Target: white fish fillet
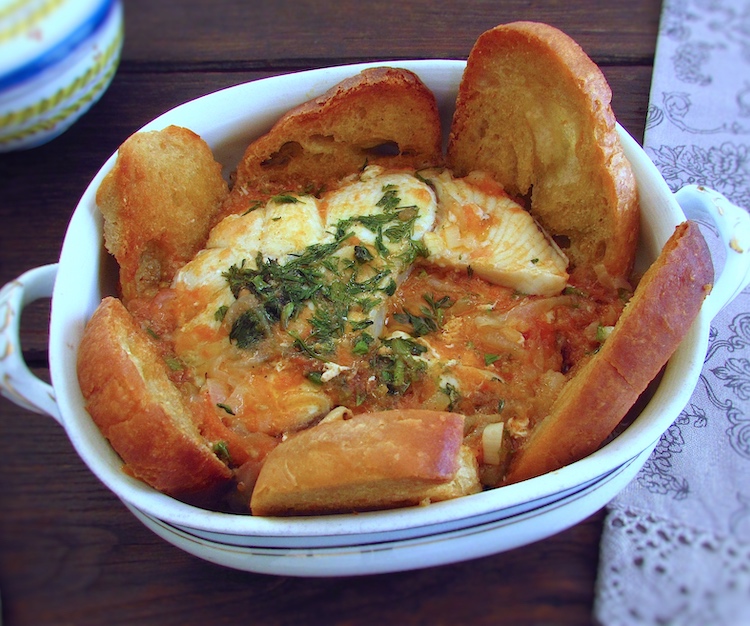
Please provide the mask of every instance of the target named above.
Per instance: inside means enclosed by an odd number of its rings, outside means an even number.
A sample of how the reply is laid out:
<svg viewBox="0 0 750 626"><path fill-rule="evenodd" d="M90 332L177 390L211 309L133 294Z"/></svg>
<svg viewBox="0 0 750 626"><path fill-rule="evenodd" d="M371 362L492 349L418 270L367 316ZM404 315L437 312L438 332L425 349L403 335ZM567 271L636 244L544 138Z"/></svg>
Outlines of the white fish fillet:
<svg viewBox="0 0 750 626"><path fill-rule="evenodd" d="M564 289L568 279L568 259L552 239L541 229L532 216L494 184L477 175L455 180L448 171L426 175L435 186L439 203L438 221L434 230L425 234L424 241L430 253L428 261L440 266L454 268L470 268L479 276L492 283L512 288L523 293L535 295L554 295Z"/></svg>

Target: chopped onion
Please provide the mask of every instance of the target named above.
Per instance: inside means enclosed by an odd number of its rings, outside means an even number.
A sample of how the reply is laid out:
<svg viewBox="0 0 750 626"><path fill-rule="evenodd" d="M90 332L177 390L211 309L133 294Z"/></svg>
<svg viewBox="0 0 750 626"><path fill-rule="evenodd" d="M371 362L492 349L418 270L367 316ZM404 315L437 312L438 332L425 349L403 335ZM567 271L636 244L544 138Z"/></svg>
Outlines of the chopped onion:
<svg viewBox="0 0 750 626"><path fill-rule="evenodd" d="M319 423L320 424L351 419L353 416L353 412L348 408L344 406L338 406L329 412Z"/></svg>
<svg viewBox="0 0 750 626"><path fill-rule="evenodd" d="M482 445L484 464L499 465L503 457L503 444L504 422L488 424L484 429L482 435Z"/></svg>

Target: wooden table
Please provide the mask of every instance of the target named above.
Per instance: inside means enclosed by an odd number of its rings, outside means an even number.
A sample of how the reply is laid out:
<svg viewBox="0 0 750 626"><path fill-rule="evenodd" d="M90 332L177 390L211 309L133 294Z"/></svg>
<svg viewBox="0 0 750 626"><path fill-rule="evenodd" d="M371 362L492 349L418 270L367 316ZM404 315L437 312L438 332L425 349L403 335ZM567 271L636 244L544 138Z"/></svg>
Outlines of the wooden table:
<svg viewBox="0 0 750 626"><path fill-rule="evenodd" d="M0 590L4 623L10 626L56 624L142 624L309 623L590 624L603 512L545 541L479 560L418 571L344 579L311 579L258 575L217 567L181 552L146 530L94 477L73 450L63 430L50 418L33 414L0 397ZM660 8L656 1L601 2L597 0L367 1L288 1L125 0L126 37L122 62L109 90L85 117L55 142L28 152L0 155L0 284L5 284L27 269L56 261L69 218L80 196L100 166L125 138L158 114L178 104L217 89L279 73L351 62L413 58L465 58L478 35L496 24L520 19L545 20L572 35L602 68L614 91L613 107L622 125L640 141L643 134ZM47 301L30 306L23 319L24 354L34 373L46 376Z"/></svg>

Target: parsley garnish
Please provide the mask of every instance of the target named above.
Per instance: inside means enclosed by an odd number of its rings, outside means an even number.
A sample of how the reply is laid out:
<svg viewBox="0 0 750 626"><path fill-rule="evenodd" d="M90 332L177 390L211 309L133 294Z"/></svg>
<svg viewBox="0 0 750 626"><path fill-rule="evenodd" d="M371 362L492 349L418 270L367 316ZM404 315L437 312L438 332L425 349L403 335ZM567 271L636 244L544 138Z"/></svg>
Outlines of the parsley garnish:
<svg viewBox="0 0 750 626"><path fill-rule="evenodd" d="M571 286L566 286L563 291L563 295L572 295L582 297L587 297L587 294L583 291L575 287Z"/></svg>
<svg viewBox="0 0 750 626"><path fill-rule="evenodd" d="M258 343L270 333L268 321L265 317L264 312L254 309L248 309L235 320L229 333L229 339L242 349L246 349L252 347Z"/></svg>
<svg viewBox="0 0 750 626"><path fill-rule="evenodd" d="M404 324L411 325L413 330L410 334L416 337L419 337L435 331L442 327L444 316L444 311L452 306L454 302L449 296L445 296L436 301L432 294L423 294L422 298L428 304L420 307L421 316L413 314L404 307L403 312L392 315L397 322Z"/></svg>
<svg viewBox="0 0 750 626"><path fill-rule="evenodd" d="M256 201L241 215L244 216L262 207L263 203L259 201Z"/></svg>
<svg viewBox="0 0 750 626"><path fill-rule="evenodd" d="M314 348L310 346L296 333L289 331L289 335L294 339L294 345L301 351L311 358L322 361L327 362L328 360L323 356L317 352L316 352Z"/></svg>
<svg viewBox="0 0 750 626"><path fill-rule="evenodd" d="M225 317L229 307L225 305L223 305L218 308L214 314L214 319L219 322L223 321L224 317Z"/></svg>
<svg viewBox="0 0 750 626"><path fill-rule="evenodd" d="M239 348L250 348L270 335L272 324L280 324L285 330L302 310L310 307L312 312L307 319L311 332L303 338L298 332L292 335L296 347L312 358L323 360L336 349L336 341L349 331L358 332L372 324L372 320L361 320L359 313L367 315L397 290L394 272L413 262L417 256L426 256L427 250L423 244L412 239L414 228L419 212L416 206L400 206L401 201L396 185L386 185L376 206L383 211L367 215L356 215L339 221L334 228L332 241L311 245L282 264L276 259L265 259L261 252L256 256L254 269L244 262L228 269L224 275L235 298L249 292L257 299L257 307L238 316L230 331L230 338ZM342 253L353 235L352 226L359 224L376 235L373 247L355 244L352 257ZM369 351L368 334L363 333L353 340L354 354L365 354ZM279 205L301 201L291 194L281 194L271 199ZM227 310L222 306L215 314L217 320L222 320ZM398 264L388 259L392 253ZM436 303L427 301L433 309ZM354 321L348 321L354 311Z"/></svg>
<svg viewBox="0 0 750 626"><path fill-rule="evenodd" d="M375 205L387 212L395 209L400 202L400 198L398 196L398 191L395 185L391 184L383 186L384 195Z"/></svg>
<svg viewBox="0 0 750 626"><path fill-rule="evenodd" d="M165 357L165 361L171 371L180 371L186 368L185 367L181 360L175 357Z"/></svg>
<svg viewBox="0 0 750 626"><path fill-rule="evenodd" d="M322 373L323 372L313 371L307 374L306 376L309 381L318 386L323 386Z"/></svg>
<svg viewBox="0 0 750 626"><path fill-rule="evenodd" d="M349 323L353 331L363 330L369 326L374 324L373 320L369 319L365 319L360 321L354 321L350 320Z"/></svg>
<svg viewBox="0 0 750 626"><path fill-rule="evenodd" d="M488 366L492 364L500 358L499 355L493 354L486 354L484 355L484 359L485 365L487 365Z"/></svg>
<svg viewBox="0 0 750 626"><path fill-rule="evenodd" d="M382 341L382 347L371 360L370 364L379 382L387 386L389 394L400 395L406 392L411 385L426 369L426 364L422 361L415 358L427 351L426 347L412 340L404 338L395 338Z"/></svg>
<svg viewBox="0 0 750 626"><path fill-rule="evenodd" d="M453 411L460 400L461 399L461 395L459 391L455 386L450 383L446 383L443 387L440 388L440 391L444 393L448 396L449 400L448 411Z"/></svg>
<svg viewBox="0 0 750 626"><path fill-rule="evenodd" d="M373 260L373 256L369 249L364 246L360 245L356 245L354 248L354 257L357 262L362 263L366 263Z"/></svg>
<svg viewBox="0 0 750 626"><path fill-rule="evenodd" d="M231 464L231 456L227 445L225 441L220 441L215 443L213 447L213 452L221 461L227 465Z"/></svg>
<svg viewBox="0 0 750 626"><path fill-rule="evenodd" d="M293 204L301 202L296 196L289 194L280 194L272 197L271 199L274 203L279 204Z"/></svg>
<svg viewBox="0 0 750 626"><path fill-rule="evenodd" d="M374 339L369 333L364 332L356 337L352 350L352 352L357 355L362 355L367 354Z"/></svg>

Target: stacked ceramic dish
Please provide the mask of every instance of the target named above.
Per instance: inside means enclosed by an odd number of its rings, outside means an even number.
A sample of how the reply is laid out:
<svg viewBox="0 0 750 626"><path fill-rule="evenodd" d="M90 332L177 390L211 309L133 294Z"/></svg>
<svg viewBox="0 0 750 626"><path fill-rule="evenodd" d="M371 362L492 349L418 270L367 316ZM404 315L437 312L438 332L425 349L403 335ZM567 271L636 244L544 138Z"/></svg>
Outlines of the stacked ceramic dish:
<svg viewBox="0 0 750 626"><path fill-rule="evenodd" d="M514 548L552 535L582 520L603 506L637 474L659 439L688 401L699 376L706 351L711 317L750 280L750 254L728 254L724 270L696 323L654 386L639 415L623 432L591 456L555 472L509 486L422 507L359 514L279 519L211 512L181 503L122 473L121 462L85 411L75 372L77 350L85 324L104 295L116 291L117 269L104 252L101 218L95 202L96 189L117 158L113 155L104 165L82 197L70 223L59 263L31 270L0 291L0 356L0 391L24 407L53 416L62 425L81 458L147 527L179 548L210 561L243 570L286 575L323 576L364 574L419 568L474 558ZM186 103L152 121L143 130L159 129L171 124L186 126L203 136L230 173L249 141L267 130L282 113L368 66L354 65L302 72L239 85ZM745 213L711 190L691 186L674 196L640 146L622 128L618 129L638 182L643 219L638 263L643 267L653 261L677 224L685 219L683 205L698 213L720 233L725 248L750 250L750 221ZM20 357L18 322L23 308L29 301L52 294L49 356L52 386L31 375ZM437 97L444 120L450 120L465 62L428 60L395 63L417 73Z"/></svg>
<svg viewBox="0 0 750 626"><path fill-rule="evenodd" d="M0 0L0 152L36 147L53 139L66 130L98 100L110 84L119 62L123 38L123 18L120 0Z"/></svg>

